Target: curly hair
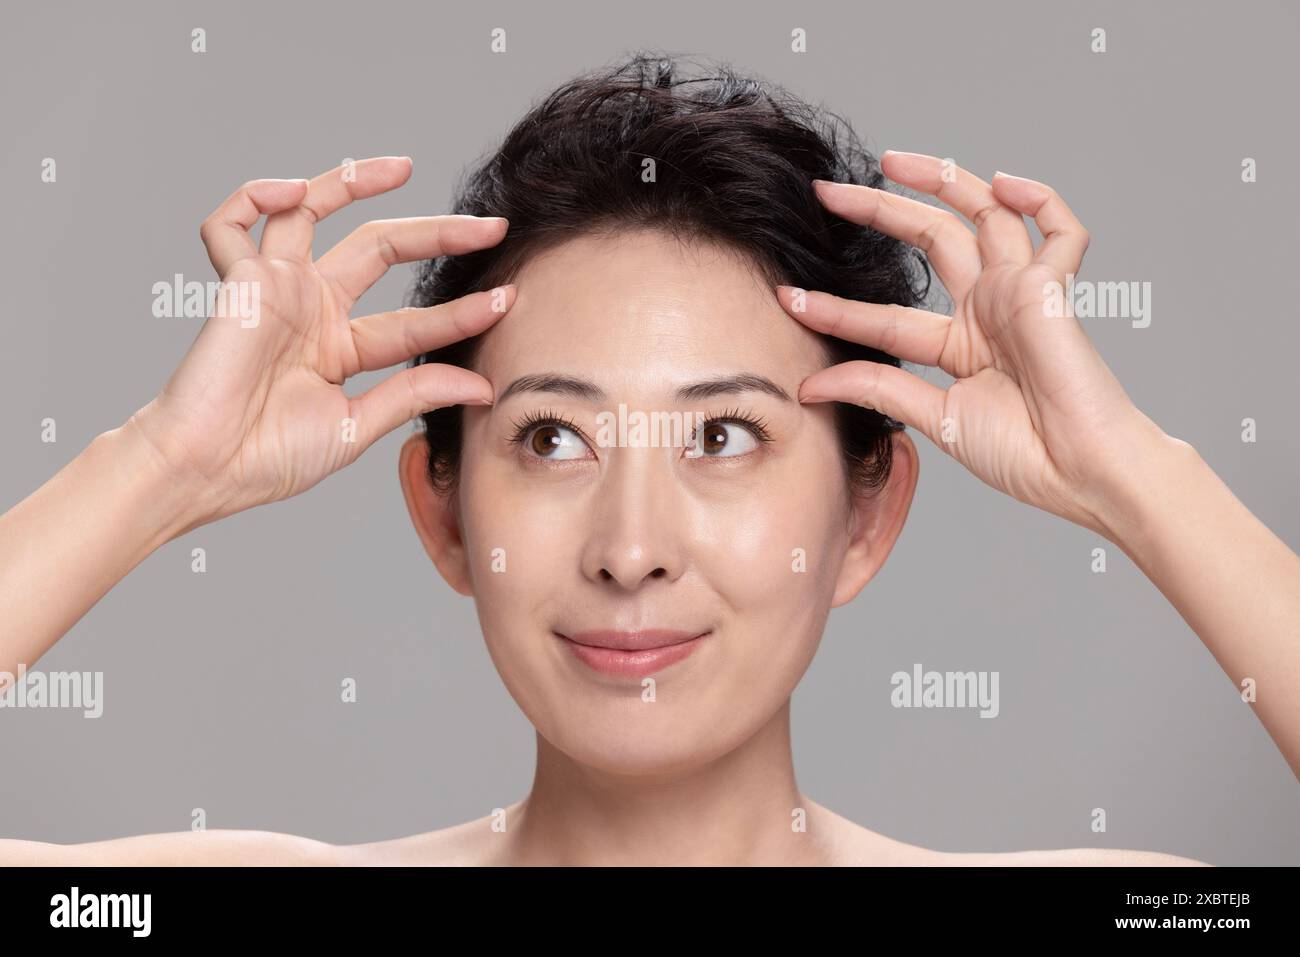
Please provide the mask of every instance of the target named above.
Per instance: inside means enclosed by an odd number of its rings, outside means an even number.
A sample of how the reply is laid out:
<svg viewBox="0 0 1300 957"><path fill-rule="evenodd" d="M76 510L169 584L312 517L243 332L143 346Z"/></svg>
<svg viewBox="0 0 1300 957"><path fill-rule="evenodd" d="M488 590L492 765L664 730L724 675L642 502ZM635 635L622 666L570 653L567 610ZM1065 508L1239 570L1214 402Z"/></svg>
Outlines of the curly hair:
<svg viewBox="0 0 1300 957"><path fill-rule="evenodd" d="M713 61L686 72L682 58L641 52L609 67L585 73L563 84L518 121L497 149L460 177L451 212L509 219L506 238L491 248L419 263L407 305L425 308L512 281L529 257L581 234L638 227L659 229L682 241L706 241L738 250L771 285L786 284L867 302L919 306L930 293L930 270L922 253L896 239L831 214L820 203L812 187L813 178L884 188L886 181L876 160L843 117L805 102L779 86ZM845 403L834 404L846 481L859 493L871 494L883 486L891 469L891 433L905 426L877 411ZM462 406L454 405L422 414L429 451L429 477L435 489L448 494L456 489L461 457ZM899 365L899 359L866 346L822 335L828 365L856 359ZM482 339L480 335L419 356L412 362L470 366ZM642 175L652 160L653 178Z"/></svg>

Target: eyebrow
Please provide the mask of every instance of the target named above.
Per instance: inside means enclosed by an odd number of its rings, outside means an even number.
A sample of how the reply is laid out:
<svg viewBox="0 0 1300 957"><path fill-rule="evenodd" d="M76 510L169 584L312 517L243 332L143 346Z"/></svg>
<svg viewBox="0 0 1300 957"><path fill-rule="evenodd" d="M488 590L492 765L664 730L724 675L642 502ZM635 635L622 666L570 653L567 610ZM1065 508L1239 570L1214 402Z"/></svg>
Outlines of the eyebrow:
<svg viewBox="0 0 1300 957"><path fill-rule="evenodd" d="M743 373L701 381L681 386L675 391L677 401L686 402L751 391L765 393L783 401L792 402L791 396L776 383L765 377L750 373ZM606 393L593 382L575 376L552 373L524 375L511 382L495 400L499 403L514 395L530 392L545 392L594 402L607 400Z"/></svg>

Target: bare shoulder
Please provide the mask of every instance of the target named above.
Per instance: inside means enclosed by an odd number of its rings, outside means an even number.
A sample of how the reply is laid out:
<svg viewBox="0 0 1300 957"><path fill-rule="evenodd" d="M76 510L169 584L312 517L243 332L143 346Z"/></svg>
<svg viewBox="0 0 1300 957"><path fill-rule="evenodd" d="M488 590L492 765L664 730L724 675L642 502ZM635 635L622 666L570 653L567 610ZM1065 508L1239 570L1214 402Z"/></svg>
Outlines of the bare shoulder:
<svg viewBox="0 0 1300 957"><path fill-rule="evenodd" d="M339 845L292 834L252 829L224 829L146 834L85 843L64 844L35 841L0 839L0 866L404 866L417 865L474 866L498 864L504 851L503 832L492 826L499 816L487 815L476 820L407 837L362 844ZM517 805L506 810L508 818Z"/></svg>
<svg viewBox="0 0 1300 957"><path fill-rule="evenodd" d="M1124 849L1092 848L1072 848L1066 849L1032 850L1012 852L1000 852L946 853L942 863L953 866L1064 866L1068 867L1087 866L1152 867L1181 866L1214 866L1205 862L1181 856L1159 852Z"/></svg>
<svg viewBox="0 0 1300 957"><path fill-rule="evenodd" d="M895 840L856 823L804 796L803 802L808 812L808 831L818 842L821 855L829 866L933 866L943 863L941 852Z"/></svg>
<svg viewBox="0 0 1300 957"><path fill-rule="evenodd" d="M506 864L508 854L507 833L498 826L503 819L508 822L514 820L522 801L503 809L504 813L494 813L459 824L418 834L383 841L340 847L346 864L357 866L498 866Z"/></svg>
<svg viewBox="0 0 1300 957"><path fill-rule="evenodd" d="M344 863L342 848L306 837L269 831L242 829L216 829L139 835L85 843L67 844L0 839L0 866L328 866Z"/></svg>
<svg viewBox="0 0 1300 957"><path fill-rule="evenodd" d="M948 852L898 841L864 827L804 797L809 813L809 831L819 835L824 855L832 865L857 866L1118 866L1126 867L1213 866L1204 862L1185 857L1157 852L1121 849L1082 848L1001 852Z"/></svg>

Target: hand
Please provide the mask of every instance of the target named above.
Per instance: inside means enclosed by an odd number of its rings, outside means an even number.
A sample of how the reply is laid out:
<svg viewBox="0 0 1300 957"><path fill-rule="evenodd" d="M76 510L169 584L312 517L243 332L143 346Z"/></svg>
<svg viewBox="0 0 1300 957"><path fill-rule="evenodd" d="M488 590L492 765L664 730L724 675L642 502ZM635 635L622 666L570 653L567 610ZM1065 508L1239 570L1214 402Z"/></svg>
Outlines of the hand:
<svg viewBox="0 0 1300 957"><path fill-rule="evenodd" d="M964 170L930 156L886 152L881 167L891 179L944 200L978 227L974 234L951 212L888 192L857 185L817 182L817 193L827 209L845 219L875 229L923 250L955 303L952 317L897 305L867 303L779 286L778 299L790 314L814 330L870 346L906 361L937 366L957 380L945 390L901 368L864 361L843 362L806 377L800 388L800 401L837 401L867 406L917 429L987 484L1025 502L1107 535L1110 531L1106 513L1120 475L1147 446L1169 439L1133 405L1072 314L1056 317L1047 312L1045 286L1077 273L1090 238L1064 201L1047 185L998 173L990 184ZM1036 252L1021 213L1033 217L1045 240Z"/></svg>
<svg viewBox="0 0 1300 957"><path fill-rule="evenodd" d="M410 178L409 158L376 158L355 163L353 178L341 166L312 180L255 180L238 189L203 223L200 234L225 290L183 361L157 397L132 417L125 427L153 446L177 481L191 484L202 503L198 524L256 505L296 495L353 461L377 439L423 412L457 403L491 403L494 394L488 380L467 369L432 363L402 370L354 398L343 393L342 382L359 372L381 369L485 330L514 303L514 286L480 292L438 306L381 313L350 320L349 313L357 299L395 264L494 246L506 233L505 219L467 216L441 216L373 221L362 226L313 263L311 249L315 223L351 202L391 190ZM248 234L262 214L268 214L259 249Z"/></svg>

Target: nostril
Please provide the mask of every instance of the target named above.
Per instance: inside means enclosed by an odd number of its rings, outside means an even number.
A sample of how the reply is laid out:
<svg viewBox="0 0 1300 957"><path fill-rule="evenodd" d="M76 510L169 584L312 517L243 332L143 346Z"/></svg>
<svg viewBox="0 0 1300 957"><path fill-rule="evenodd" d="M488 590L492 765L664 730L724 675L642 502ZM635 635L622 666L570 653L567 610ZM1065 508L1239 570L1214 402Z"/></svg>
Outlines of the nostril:
<svg viewBox="0 0 1300 957"><path fill-rule="evenodd" d="M664 567L660 566L651 571L646 577L653 578L662 578L667 576L668 572ZM618 578L606 568L601 568L599 574L602 581L613 581Z"/></svg>

